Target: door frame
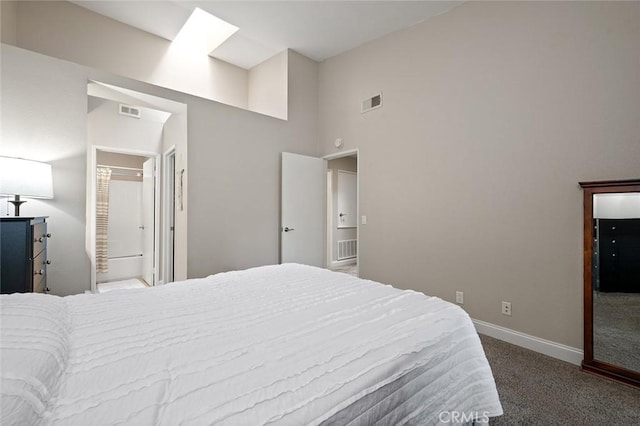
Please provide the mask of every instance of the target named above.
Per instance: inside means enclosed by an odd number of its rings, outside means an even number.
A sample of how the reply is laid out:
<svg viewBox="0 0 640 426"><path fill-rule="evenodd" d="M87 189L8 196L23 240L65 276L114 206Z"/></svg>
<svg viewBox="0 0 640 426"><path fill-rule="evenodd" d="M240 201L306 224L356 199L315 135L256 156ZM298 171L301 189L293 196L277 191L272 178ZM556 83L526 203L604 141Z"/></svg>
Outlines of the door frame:
<svg viewBox="0 0 640 426"><path fill-rule="evenodd" d="M91 145L89 152L89 166L87 171L89 179L89 183L88 187L90 195L87 199L88 203L87 207L88 217L87 225L88 243L86 249L89 254L91 269L91 293L97 293L96 272L96 252L95 248L96 238L96 204L97 182L96 172L97 164L97 152L99 151L131 155L141 156L154 159L154 198L155 196L154 208L154 285L158 283L159 279L160 241L160 227L161 195L160 180L158 176L161 169L161 158L160 154L154 152L97 145Z"/></svg>
<svg viewBox="0 0 640 426"><path fill-rule="evenodd" d="M326 235L325 242L326 247L325 254L325 268L330 268L332 261L332 244L333 240L331 231L333 227L333 190L332 186L333 178L333 170L328 168L325 163L326 173L326 227L325 231Z"/></svg>
<svg viewBox="0 0 640 426"><path fill-rule="evenodd" d="M361 223L360 210L360 178L361 166L359 148L355 148L348 150L342 151L326 155L322 158L324 159L325 175L328 175L328 161L340 158L348 157L356 155L357 165L357 190L356 209L357 213L356 228L357 250L356 261L356 270L357 276L360 276L360 254L361 250L360 227ZM325 221L325 242L326 246L324 251L326 256L325 261L325 265L330 266L332 261L331 257L333 240L331 229L333 225L333 220L328 218ZM327 178L325 179L326 193L329 194L331 190L328 186ZM329 204L325 208L325 214L329 217ZM327 194L327 203L329 203Z"/></svg>
<svg viewBox="0 0 640 426"><path fill-rule="evenodd" d="M175 214L176 202L175 204L176 174L175 163L176 157L176 146L174 144L162 154L162 187L163 203L162 244L163 271L161 284L166 284L173 281L175 274L169 279L170 272L173 272L175 267L175 257L169 249L168 241L171 239L172 235L171 225L174 225L173 236L175 236ZM171 157L174 161L173 173L170 173L169 166ZM169 190L171 186L171 180L173 180L173 186L174 190L172 196ZM167 218L173 217L172 224ZM175 252L175 241L174 239L173 252Z"/></svg>

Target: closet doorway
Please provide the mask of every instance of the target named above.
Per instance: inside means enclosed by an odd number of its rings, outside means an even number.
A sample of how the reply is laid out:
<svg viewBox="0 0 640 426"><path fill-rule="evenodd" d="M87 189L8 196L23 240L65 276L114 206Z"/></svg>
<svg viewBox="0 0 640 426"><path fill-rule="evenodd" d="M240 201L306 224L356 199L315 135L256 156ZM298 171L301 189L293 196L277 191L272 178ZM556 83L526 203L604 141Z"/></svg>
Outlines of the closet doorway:
<svg viewBox="0 0 640 426"><path fill-rule="evenodd" d="M96 200L95 204L96 234L95 260L96 270L95 276L96 290L100 292L126 288L142 288L156 285L159 262L160 182L156 177L160 156L152 152L121 150L105 147L94 147L95 163Z"/></svg>
<svg viewBox="0 0 640 426"><path fill-rule="evenodd" d="M359 217L359 149L352 149L320 158L286 152L282 152L281 174L280 263L299 263L336 270L359 276L359 242L360 238L359 223L366 224L366 217ZM349 196L349 208L338 200L337 180L341 170L350 182L352 187L351 194L355 194L355 200ZM329 165L330 161L335 159L343 160ZM332 172L327 171L334 165L339 165ZM355 164L355 167L347 167L346 164Z"/></svg>
<svg viewBox="0 0 640 426"><path fill-rule="evenodd" d="M359 236L358 219L358 154L356 150L325 157L327 172L327 215L326 256L327 268L357 276L359 275L358 266L358 240Z"/></svg>

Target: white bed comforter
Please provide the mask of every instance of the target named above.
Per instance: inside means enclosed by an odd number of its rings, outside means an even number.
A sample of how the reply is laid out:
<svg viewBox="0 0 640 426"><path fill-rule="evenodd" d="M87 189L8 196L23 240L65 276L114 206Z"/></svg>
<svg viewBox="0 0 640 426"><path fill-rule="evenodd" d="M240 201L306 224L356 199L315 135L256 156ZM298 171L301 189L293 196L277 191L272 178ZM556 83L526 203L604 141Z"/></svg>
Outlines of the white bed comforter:
<svg viewBox="0 0 640 426"><path fill-rule="evenodd" d="M436 424L451 417L450 412L473 414L481 418L503 414L492 375L472 322L461 308L439 299L316 268L291 264L236 271L154 288L65 297L28 294L2 296L2 424L89 425L203 425L213 424L250 425L275 423L293 425L328 423ZM384 396L362 405L363 399L386 391Z"/></svg>

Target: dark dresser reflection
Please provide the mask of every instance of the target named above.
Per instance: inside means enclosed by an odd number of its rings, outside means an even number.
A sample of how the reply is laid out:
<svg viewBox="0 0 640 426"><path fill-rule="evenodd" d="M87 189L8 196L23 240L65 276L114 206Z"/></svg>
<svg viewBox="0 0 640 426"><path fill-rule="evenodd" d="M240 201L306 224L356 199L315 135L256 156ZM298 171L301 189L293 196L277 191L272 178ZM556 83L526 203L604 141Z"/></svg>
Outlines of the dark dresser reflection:
<svg viewBox="0 0 640 426"><path fill-rule="evenodd" d="M596 248L595 265L598 271L596 281L596 289L601 292L613 292L640 293L640 217L630 219L595 219Z"/></svg>

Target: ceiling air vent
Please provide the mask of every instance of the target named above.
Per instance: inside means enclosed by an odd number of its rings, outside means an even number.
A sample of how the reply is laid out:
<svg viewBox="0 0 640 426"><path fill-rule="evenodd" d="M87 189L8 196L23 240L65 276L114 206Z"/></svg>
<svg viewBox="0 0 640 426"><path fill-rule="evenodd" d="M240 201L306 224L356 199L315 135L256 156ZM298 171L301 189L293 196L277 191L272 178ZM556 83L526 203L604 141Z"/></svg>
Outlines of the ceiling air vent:
<svg viewBox="0 0 640 426"><path fill-rule="evenodd" d="M130 105L119 104L119 113L126 116L136 118L140 118L140 110L138 107L128 106Z"/></svg>
<svg viewBox="0 0 640 426"><path fill-rule="evenodd" d="M379 93L369 98L363 100L361 104L361 113L369 112L370 111L381 107L382 105L382 93Z"/></svg>

